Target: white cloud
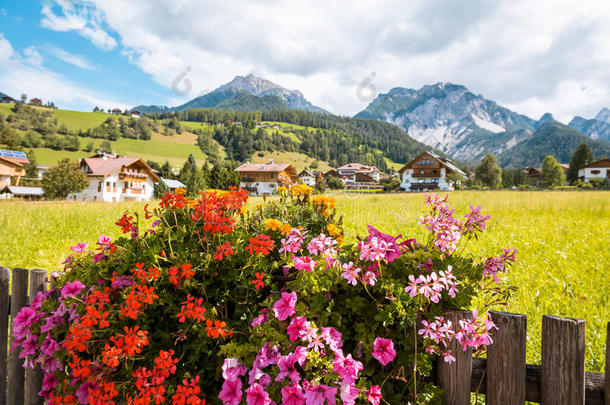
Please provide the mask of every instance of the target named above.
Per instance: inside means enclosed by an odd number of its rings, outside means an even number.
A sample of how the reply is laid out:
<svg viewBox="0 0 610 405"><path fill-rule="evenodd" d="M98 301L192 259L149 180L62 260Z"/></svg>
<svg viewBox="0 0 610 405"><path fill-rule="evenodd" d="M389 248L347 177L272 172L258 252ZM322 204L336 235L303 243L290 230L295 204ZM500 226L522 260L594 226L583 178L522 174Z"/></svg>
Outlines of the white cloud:
<svg viewBox="0 0 610 405"><path fill-rule="evenodd" d="M101 25L101 15L95 10L86 5L80 5L76 6L69 1L57 0L56 3L61 9L62 15L55 14L51 7L47 5L43 6L41 13L43 17L40 23L42 27L56 31L75 31L85 38L89 39L93 44L102 49L107 50L114 49L117 45L116 40L105 31Z"/></svg>
<svg viewBox="0 0 610 405"><path fill-rule="evenodd" d="M127 108L128 106L103 95L92 91L77 84L64 76L48 70L41 66L28 63L28 60L14 51L9 41L0 33L0 63L2 67L0 74L1 91L16 98L24 93L30 97L37 97L45 101L52 101L61 108L74 108L81 109L96 105L105 108Z"/></svg>
<svg viewBox="0 0 610 405"><path fill-rule="evenodd" d="M42 57L38 51L34 46L31 46L23 50L23 53L25 62L31 65L35 65L40 66L42 63Z"/></svg>
<svg viewBox="0 0 610 405"><path fill-rule="evenodd" d="M209 0L183 0L170 2L158 0L88 0L76 6L68 0L55 0L63 15L59 16L48 7L43 9L43 25L59 30L76 30L96 43L117 43L106 31L113 31L120 40L124 54L157 82L171 88L173 81L188 67L192 89L189 94L168 101L186 100L214 88L238 75L254 72L289 88L299 88L311 102L335 113L353 115L368 105L358 94L358 87L373 71L372 85L381 93L397 86L418 88L425 84L448 81L466 85L473 91L535 117L548 110L561 120L569 120L573 114L593 115L601 107L610 105L610 87L606 86L610 62L606 44L610 42L610 10L604 0L584 0L577 3L566 0L546 0L534 2L527 0L473 0L467 4L448 0L388 1L372 3L367 0L339 1L314 0L305 3L276 0L218 2ZM86 26L100 36L83 33ZM141 100L146 104L160 100Z"/></svg>
<svg viewBox="0 0 610 405"><path fill-rule="evenodd" d="M51 45L46 48L49 53L56 58L73 65L82 69L91 70L96 70L98 69L97 65L92 62L82 55L72 54L62 49L52 45Z"/></svg>

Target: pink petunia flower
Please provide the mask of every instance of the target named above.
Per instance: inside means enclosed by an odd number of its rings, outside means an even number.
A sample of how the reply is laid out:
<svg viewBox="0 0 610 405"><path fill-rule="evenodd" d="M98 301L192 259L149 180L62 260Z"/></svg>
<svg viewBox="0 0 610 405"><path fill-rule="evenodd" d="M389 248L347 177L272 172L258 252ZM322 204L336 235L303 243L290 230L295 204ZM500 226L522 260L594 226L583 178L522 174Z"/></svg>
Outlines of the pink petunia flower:
<svg viewBox="0 0 610 405"><path fill-rule="evenodd" d="M342 384L340 390L340 396L343 401L343 405L354 405L357 398L361 390L357 388L352 384Z"/></svg>
<svg viewBox="0 0 610 405"><path fill-rule="evenodd" d="M225 358L222 368L222 377L226 380L235 379L246 374L247 368L241 364L237 358Z"/></svg>
<svg viewBox="0 0 610 405"><path fill-rule="evenodd" d="M223 403L223 405L239 405L241 401L242 397L242 382L238 377L233 379L228 379L224 381L221 392L219 394L219 398Z"/></svg>
<svg viewBox="0 0 610 405"><path fill-rule="evenodd" d="M393 341L385 338L377 337L374 342L374 346L372 356L380 362L384 366L393 361L396 356L396 352L394 348Z"/></svg>
<svg viewBox="0 0 610 405"><path fill-rule="evenodd" d="M62 289L61 292L61 298L76 297L85 287L85 285L81 282L78 280L74 280L76 281L66 283Z"/></svg>
<svg viewBox="0 0 610 405"><path fill-rule="evenodd" d="M377 385L372 385L370 389L368 391L368 401L373 405L379 405L382 398L381 390L379 386Z"/></svg>
<svg viewBox="0 0 610 405"><path fill-rule="evenodd" d="M307 388L304 396L306 400L306 405L322 405L327 404L332 405L336 404L337 388L324 385L318 385L313 387Z"/></svg>
<svg viewBox="0 0 610 405"><path fill-rule="evenodd" d="M246 391L246 401L247 405L268 405L272 404L272 400L270 399L269 395L260 384L254 382Z"/></svg>
<svg viewBox="0 0 610 405"><path fill-rule="evenodd" d="M306 404L302 389L300 386L295 384L295 385L286 386L282 388L281 392L282 396L282 405L302 405Z"/></svg>
<svg viewBox="0 0 610 405"><path fill-rule="evenodd" d="M297 300L296 292L292 291L294 292L289 293L281 292L281 298L274 304L273 309L275 315L278 320L283 321L296 313L295 308Z"/></svg>

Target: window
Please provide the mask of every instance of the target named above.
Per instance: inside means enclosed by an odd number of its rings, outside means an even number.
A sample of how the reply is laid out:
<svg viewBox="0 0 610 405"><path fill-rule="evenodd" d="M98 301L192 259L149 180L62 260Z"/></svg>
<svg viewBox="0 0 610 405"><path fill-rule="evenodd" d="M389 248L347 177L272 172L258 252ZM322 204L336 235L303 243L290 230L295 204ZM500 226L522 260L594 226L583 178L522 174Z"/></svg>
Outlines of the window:
<svg viewBox="0 0 610 405"><path fill-rule="evenodd" d="M591 174L600 174L600 170L591 170Z"/></svg>
<svg viewBox="0 0 610 405"><path fill-rule="evenodd" d="M418 162L418 165L425 166L435 165L434 164L434 162L426 157Z"/></svg>

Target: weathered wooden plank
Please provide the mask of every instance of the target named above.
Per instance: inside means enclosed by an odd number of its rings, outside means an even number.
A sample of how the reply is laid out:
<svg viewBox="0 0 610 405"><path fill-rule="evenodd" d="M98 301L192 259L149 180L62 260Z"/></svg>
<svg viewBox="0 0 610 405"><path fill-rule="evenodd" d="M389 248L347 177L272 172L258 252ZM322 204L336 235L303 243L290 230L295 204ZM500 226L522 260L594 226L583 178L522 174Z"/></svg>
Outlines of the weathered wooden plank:
<svg viewBox="0 0 610 405"><path fill-rule="evenodd" d="M541 404L546 405L564 404L569 405L583 405L585 401L585 321L583 320L544 315L542 323L542 347Z"/></svg>
<svg viewBox="0 0 610 405"><path fill-rule="evenodd" d="M604 399L607 405L610 404L610 322L608 322L608 327L606 330L606 381L604 385Z"/></svg>
<svg viewBox="0 0 610 405"><path fill-rule="evenodd" d="M25 392L24 388L25 380L25 372L22 366L23 360L18 358L19 350L10 352L9 357L8 369L7 402L8 405L23 405L25 400ZM11 337L14 327L13 320L23 306L27 305L28 298L27 294L28 288L28 269L14 268L12 272L11 291Z"/></svg>
<svg viewBox="0 0 610 405"><path fill-rule="evenodd" d="M451 364L445 363L443 359L439 359L437 364L438 368L438 382L444 391L443 403L447 405L470 405L470 391L472 367L472 349L464 351L457 341L454 340L449 347L457 361ZM459 321L472 318L472 311L450 311L445 314L446 319L451 320L455 330L459 329Z"/></svg>
<svg viewBox="0 0 610 405"><path fill-rule="evenodd" d="M493 343L488 347L487 358L487 387L486 404L493 405L525 404L526 389L526 341L527 319L526 315L490 311L491 317L498 329L493 331Z"/></svg>
<svg viewBox="0 0 610 405"><path fill-rule="evenodd" d="M604 398L604 373L585 372L585 405L605 405ZM526 367L526 401L540 403L540 390L541 366L528 364ZM487 392L486 376L487 364L487 360L483 358L473 358L471 389L473 393L477 392L483 394Z"/></svg>
<svg viewBox="0 0 610 405"><path fill-rule="evenodd" d="M5 267L0 267L0 404L6 403L7 375L8 340L9 318L9 294L10 290L9 286L10 278L10 270Z"/></svg>
<svg viewBox="0 0 610 405"><path fill-rule="evenodd" d="M44 398L37 396L42 387L43 374L40 365L36 365L35 369L27 371L25 392L26 400L25 404L30 405L44 405ZM29 282L29 302L32 303L38 292L46 290L45 289L47 278L47 274L46 270L34 269L30 271Z"/></svg>

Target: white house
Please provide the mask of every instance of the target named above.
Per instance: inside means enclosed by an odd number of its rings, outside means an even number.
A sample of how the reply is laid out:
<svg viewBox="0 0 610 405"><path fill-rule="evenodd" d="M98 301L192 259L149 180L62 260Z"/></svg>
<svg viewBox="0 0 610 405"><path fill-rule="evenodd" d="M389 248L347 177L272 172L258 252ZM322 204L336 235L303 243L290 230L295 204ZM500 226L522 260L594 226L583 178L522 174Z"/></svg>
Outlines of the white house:
<svg viewBox="0 0 610 405"><path fill-rule="evenodd" d="M127 200L148 201L153 197L154 189L154 184L160 181L159 177L152 170L141 158L133 157L123 157L104 154L100 156L81 159L80 164L83 171L87 174L89 186L84 190L71 196L73 199L80 200L115 202Z"/></svg>
<svg viewBox="0 0 610 405"><path fill-rule="evenodd" d="M315 187L316 181L316 179L319 174L320 173L304 170L298 175L299 180L304 184L310 187Z"/></svg>
<svg viewBox="0 0 610 405"><path fill-rule="evenodd" d="M402 175L401 188L407 191L422 191L435 189L439 189L444 191L453 190L453 183L446 178L450 173L457 173L464 177L467 175L454 165L447 159L442 158L430 152L424 152L398 171Z"/></svg>
<svg viewBox="0 0 610 405"><path fill-rule="evenodd" d="M578 175L585 183L589 183L592 178L610 179L610 158L604 158L586 165L581 169L579 170Z"/></svg>
<svg viewBox="0 0 610 405"><path fill-rule="evenodd" d="M272 158L267 164L253 163L245 163L235 169L240 175L240 186L251 194L257 196L274 194L280 186L288 187L296 182L298 178L295 170L291 164L287 163L274 163Z"/></svg>
<svg viewBox="0 0 610 405"><path fill-rule="evenodd" d="M378 168L374 166L370 166L359 163L350 163L337 168L337 173L344 177L344 183L358 183L357 174L363 174L371 178L374 182L378 182L381 177L381 172Z"/></svg>

